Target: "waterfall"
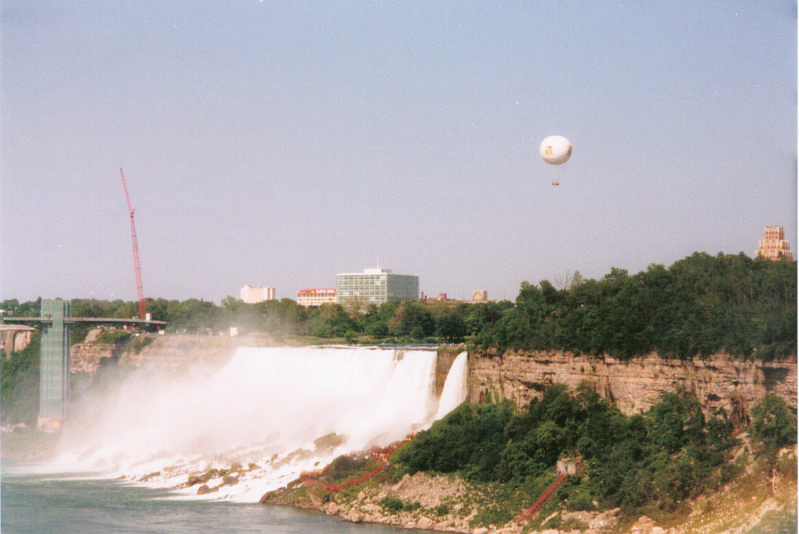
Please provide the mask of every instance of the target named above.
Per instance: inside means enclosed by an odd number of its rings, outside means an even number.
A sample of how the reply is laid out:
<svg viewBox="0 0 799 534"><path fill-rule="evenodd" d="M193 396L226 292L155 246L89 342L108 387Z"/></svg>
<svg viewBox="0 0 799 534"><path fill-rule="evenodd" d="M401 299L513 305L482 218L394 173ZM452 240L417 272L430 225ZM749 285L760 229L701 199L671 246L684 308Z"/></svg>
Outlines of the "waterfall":
<svg viewBox="0 0 799 534"><path fill-rule="evenodd" d="M77 406L78 416L70 423L63 460L105 470L132 481L173 488L184 486L189 476L218 467L234 465L249 466L236 485L220 484L210 498L256 501L265 491L282 486L303 471L319 468L336 456L374 446L384 446L426 427L462 402L464 395L466 353L455 359L439 403L435 395L435 351L344 347L270 347L266 348L239 348L229 362L214 371L189 370L179 375L161 376L138 370L102 398L94 398ZM185 488L186 495L196 495L196 488Z"/></svg>
<svg viewBox="0 0 799 534"><path fill-rule="evenodd" d="M449 372L440 398L435 420L440 419L460 405L466 398L468 391L468 356L466 352L462 352L454 360Z"/></svg>

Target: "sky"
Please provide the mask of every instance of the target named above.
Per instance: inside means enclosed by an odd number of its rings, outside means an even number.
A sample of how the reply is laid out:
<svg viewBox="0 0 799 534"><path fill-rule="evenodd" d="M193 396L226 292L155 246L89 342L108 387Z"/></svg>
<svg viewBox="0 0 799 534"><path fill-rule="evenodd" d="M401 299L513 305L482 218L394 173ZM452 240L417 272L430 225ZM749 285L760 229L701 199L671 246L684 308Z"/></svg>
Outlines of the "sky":
<svg viewBox="0 0 799 534"><path fill-rule="evenodd" d="M755 255L765 225L782 225L795 253L797 244L797 3L789 0L466 2L310 1L1 0L0 5L0 300L48 298L137 299L129 217L120 175L123 168L135 214L144 295L151 298L220 300L238 294L243 285L276 287L278 298L295 298L298 289L335 287L335 274L379 266L400 274L416 274L424 293L468 300L473 289L487 290L489 299L515 299L522 282L555 281L577 271L585 278L602 279L614 266L636 274L654 263L667 266L696 252ZM565 135L573 145L572 158L562 166L547 165L538 154L542 138Z"/></svg>

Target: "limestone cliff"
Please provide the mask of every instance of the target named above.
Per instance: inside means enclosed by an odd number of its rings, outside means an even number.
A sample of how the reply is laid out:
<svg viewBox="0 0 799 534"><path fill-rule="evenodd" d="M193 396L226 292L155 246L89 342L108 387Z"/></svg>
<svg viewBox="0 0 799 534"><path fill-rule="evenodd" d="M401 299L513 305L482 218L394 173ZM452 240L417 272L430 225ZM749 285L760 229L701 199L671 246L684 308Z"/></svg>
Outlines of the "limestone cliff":
<svg viewBox="0 0 799 534"><path fill-rule="evenodd" d="M473 403L510 399L522 407L554 383L564 383L575 389L584 380L603 397L613 400L622 412L628 415L646 410L658 401L664 393L674 391L681 387L695 394L708 414L718 407L724 408L737 422L746 423L753 405L768 393L778 394L793 407L797 407L797 356L784 360L767 362L737 359L722 353L703 359L696 358L687 360L665 359L655 354L623 361L610 356L596 357L560 352L508 352L501 356L484 353L471 353L469 362L470 379L468 400Z"/></svg>
<svg viewBox="0 0 799 534"><path fill-rule="evenodd" d="M179 368L191 363L213 363L219 365L226 363L240 346L256 346L264 342L259 339L247 337L207 336L195 335L171 335L167 336L153 336L153 341L138 352L129 351L122 355L122 359L131 363L137 367L144 366L149 366L169 368Z"/></svg>
<svg viewBox="0 0 799 534"><path fill-rule="evenodd" d="M554 383L564 383L575 389L584 380L602 396L613 400L626 415L641 412L658 402L664 393L675 391L681 387L695 394L708 414L720 406L737 421L746 424L753 405L769 392L779 395L793 407L797 406L797 358L767 362L737 359L721 352L705 359L665 359L654 353L629 360L620 360L610 356L597 357L553 351L525 352L509 351L502 355L485 352L469 353L469 401L475 403L511 399L522 407ZM120 358L137 366L152 365L176 368L197 361L219 365L228 360L239 346L269 345L272 340L259 338L233 338L202 336L153 336L155 340L138 352L126 351ZM102 344L82 344L73 346L72 356L73 372L83 371L93 375L101 359L113 356L111 346ZM439 351L436 388L439 394L452 362L462 347Z"/></svg>
<svg viewBox="0 0 799 534"><path fill-rule="evenodd" d="M135 348L135 342L116 347L111 344L98 342L88 336L86 342L74 344L71 349L71 373L82 372L94 377L103 360L124 362L137 367L157 367L169 369L176 369L194 363L212 364L221 365L230 359L239 346L259 346L269 344L272 339L253 336L245 336L233 338L218 336L180 335L161 336L149 334L145 343L138 342L139 348Z"/></svg>
<svg viewBox="0 0 799 534"><path fill-rule="evenodd" d="M72 345L71 350L71 373L85 373L90 376L94 376L100 366L103 359L111 359L114 355L114 345L107 343L98 343L90 342L88 343L80 343Z"/></svg>

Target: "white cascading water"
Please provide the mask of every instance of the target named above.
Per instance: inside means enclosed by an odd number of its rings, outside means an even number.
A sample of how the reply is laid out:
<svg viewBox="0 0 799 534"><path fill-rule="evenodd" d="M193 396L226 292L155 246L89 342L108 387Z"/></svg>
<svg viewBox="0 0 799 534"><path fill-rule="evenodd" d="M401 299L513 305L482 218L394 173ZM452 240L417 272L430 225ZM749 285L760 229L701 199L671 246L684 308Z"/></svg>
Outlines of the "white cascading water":
<svg viewBox="0 0 799 534"><path fill-rule="evenodd" d="M458 355L454 361L450 369L441 395L439 401L438 410L433 420L437 420L442 418L461 404L466 398L468 390L468 357L466 351Z"/></svg>
<svg viewBox="0 0 799 534"><path fill-rule="evenodd" d="M336 456L376 446L384 446L429 426L464 401L466 393L466 352L457 357L448 376L440 401L435 397L435 351L340 347L274 347L266 348L240 348L229 362L214 372L184 372L179 376L159 377L138 370L107 395L82 402L70 422L63 461L82 468L100 469L131 481L158 487L174 488L188 496L197 495L197 487L185 487L189 477L239 464L238 481L209 480L206 485L213 490L206 498L255 502L267 491L281 487L304 471L322 468Z"/></svg>

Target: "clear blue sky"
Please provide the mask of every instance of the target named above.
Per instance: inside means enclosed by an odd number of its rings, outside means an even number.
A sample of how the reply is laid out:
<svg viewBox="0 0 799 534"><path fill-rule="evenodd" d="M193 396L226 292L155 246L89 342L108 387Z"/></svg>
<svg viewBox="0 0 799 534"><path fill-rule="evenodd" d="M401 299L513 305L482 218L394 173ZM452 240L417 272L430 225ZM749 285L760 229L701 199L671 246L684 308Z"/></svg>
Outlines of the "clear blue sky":
<svg viewBox="0 0 799 534"><path fill-rule="evenodd" d="M221 299L247 284L277 287L278 298L294 298L298 288L335 286L335 274L379 265L400 274L418 274L422 292L469 299L472 289L488 289L489 298L516 298L521 281L536 283L578 270L586 278L602 278L614 266L636 273L653 263L668 265L697 251L754 255L765 225L783 225L794 252L797 244L797 19L794 1L494 2L84 0L79 2L2 0L2 177L0 227L0 298L136 298L128 213L118 169L124 168L134 208L146 297ZM569 163L550 167L539 158L538 143L550 133L567 136L575 147Z"/></svg>

